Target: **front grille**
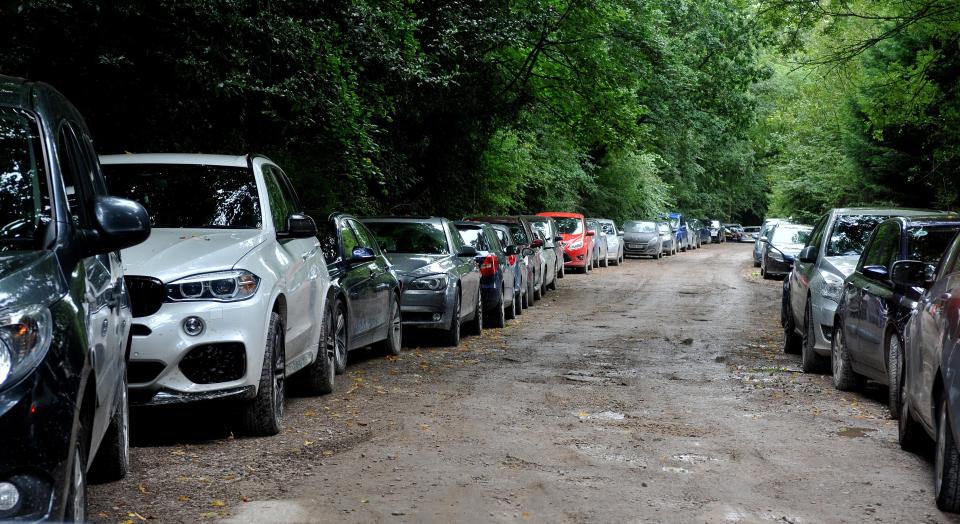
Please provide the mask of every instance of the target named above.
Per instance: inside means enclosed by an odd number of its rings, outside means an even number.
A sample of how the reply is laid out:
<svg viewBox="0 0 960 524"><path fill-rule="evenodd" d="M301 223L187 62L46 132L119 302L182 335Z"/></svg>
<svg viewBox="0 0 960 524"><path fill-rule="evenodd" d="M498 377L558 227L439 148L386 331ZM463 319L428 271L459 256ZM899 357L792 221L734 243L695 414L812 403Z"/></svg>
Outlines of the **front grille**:
<svg viewBox="0 0 960 524"><path fill-rule="evenodd" d="M186 378L197 384L208 384L233 381L244 377L246 370L246 358L244 345L238 342L208 344L192 348L180 362L179 368Z"/></svg>
<svg viewBox="0 0 960 524"><path fill-rule="evenodd" d="M127 372L128 382L132 384L143 384L151 382L156 379L165 368L165 364L161 362L151 361L130 361L127 366Z"/></svg>
<svg viewBox="0 0 960 524"><path fill-rule="evenodd" d="M130 295L133 318L142 317L151 315L157 312L160 308L165 298L165 292L163 283L159 280L151 277L129 275L124 278L126 286Z"/></svg>

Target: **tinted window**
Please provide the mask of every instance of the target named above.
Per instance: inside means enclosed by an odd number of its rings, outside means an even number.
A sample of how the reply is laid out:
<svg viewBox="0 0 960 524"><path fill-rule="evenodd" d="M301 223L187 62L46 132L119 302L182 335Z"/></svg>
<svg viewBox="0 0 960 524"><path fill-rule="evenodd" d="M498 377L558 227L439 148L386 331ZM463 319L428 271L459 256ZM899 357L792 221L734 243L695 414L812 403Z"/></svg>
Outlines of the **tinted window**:
<svg viewBox="0 0 960 524"><path fill-rule="evenodd" d="M263 172L274 228L279 231L286 231L286 219L294 210L292 199L285 189L277 172L270 166L263 166ZM353 251L344 251L349 255Z"/></svg>
<svg viewBox="0 0 960 524"><path fill-rule="evenodd" d="M506 232L499 228L493 228L494 231L500 243L505 246L508 245L512 245L510 241L507 236L507 232Z"/></svg>
<svg viewBox="0 0 960 524"><path fill-rule="evenodd" d="M503 253L504 249L500 242L496 232L492 228L484 230L484 234L488 245L491 251L499 253ZM491 236L491 232L493 233Z"/></svg>
<svg viewBox="0 0 960 524"><path fill-rule="evenodd" d="M39 129L35 120L26 114L12 109L0 109L0 251L38 249L42 247L39 242L42 238L44 228L50 221L49 195L46 184Z"/></svg>
<svg viewBox="0 0 960 524"><path fill-rule="evenodd" d="M651 233L657 231L657 225L651 221L629 221L624 223L624 231L628 233ZM661 227L667 227L667 224L662 224Z"/></svg>
<svg viewBox="0 0 960 524"><path fill-rule="evenodd" d="M565 234L579 234L583 233L583 221L577 218L555 218L559 231Z"/></svg>
<svg viewBox="0 0 960 524"><path fill-rule="evenodd" d="M809 239L808 238L807 246L816 246L819 250L825 235L825 226L828 219L829 215L825 215L816 223Z"/></svg>
<svg viewBox="0 0 960 524"><path fill-rule="evenodd" d="M374 234L381 248L388 253L427 254L445 255L450 253L444 230L440 224L407 222L370 222L365 224L370 231Z"/></svg>
<svg viewBox="0 0 960 524"><path fill-rule="evenodd" d="M617 232L614 225L609 223L604 222L600 224L603 232L609 235L615 235L618 233Z"/></svg>
<svg viewBox="0 0 960 524"><path fill-rule="evenodd" d="M837 217L833 225L826 251L825 256L835 256L860 255L868 238L878 224L887 217L882 217L866 215L846 215Z"/></svg>
<svg viewBox="0 0 960 524"><path fill-rule="evenodd" d="M318 237L324 256L326 263L330 264L335 262L340 258L339 251L339 247L337 243L337 237L333 225L330 221L317 221L318 231Z"/></svg>
<svg viewBox="0 0 960 524"><path fill-rule="evenodd" d="M937 265L952 240L956 236L957 228L934 228L912 227L907 229L907 260L919 260L932 265Z"/></svg>
<svg viewBox="0 0 960 524"><path fill-rule="evenodd" d="M352 255L354 250L358 247L363 247L357 237L353 229L345 222L340 231L341 237L341 241L344 255L348 260Z"/></svg>
<svg viewBox="0 0 960 524"><path fill-rule="evenodd" d="M464 242L479 251L489 251L486 240L483 234L483 230L479 228L470 226L458 226L457 228L461 237Z"/></svg>
<svg viewBox="0 0 960 524"><path fill-rule="evenodd" d="M549 230L549 226L547 222L541 221L531 221L530 224L533 230L541 235L543 239L550 238Z"/></svg>
<svg viewBox="0 0 960 524"><path fill-rule="evenodd" d="M897 223L889 223L877 228L870 242L869 249L864 255L861 260L860 267L875 266L889 267L896 259L899 251L899 239L900 225Z"/></svg>
<svg viewBox="0 0 960 524"><path fill-rule="evenodd" d="M361 246L373 250L376 255L380 255L381 251L378 243L375 237L363 224L350 219L349 224L353 229Z"/></svg>
<svg viewBox="0 0 960 524"><path fill-rule="evenodd" d="M136 200L147 209L153 228L232 228L245 229L261 227L261 213L255 179L250 169L246 167L164 164L118 164L103 166L110 192L115 195Z"/></svg>

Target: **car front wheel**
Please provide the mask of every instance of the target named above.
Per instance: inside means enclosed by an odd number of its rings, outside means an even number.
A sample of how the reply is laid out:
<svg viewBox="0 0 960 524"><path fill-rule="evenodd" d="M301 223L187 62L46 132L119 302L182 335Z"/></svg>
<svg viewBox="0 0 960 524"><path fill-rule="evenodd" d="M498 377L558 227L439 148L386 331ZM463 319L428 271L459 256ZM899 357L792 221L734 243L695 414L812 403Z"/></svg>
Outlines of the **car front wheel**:
<svg viewBox="0 0 960 524"><path fill-rule="evenodd" d="M400 355L402 348L402 320L400 304L400 298L393 294L391 301L389 324L387 338L382 342L381 347L386 354L393 355Z"/></svg>
<svg viewBox="0 0 960 524"><path fill-rule="evenodd" d="M342 301L337 301L333 311L332 330L333 341L335 345L334 352L335 370L336 374L344 374L348 360L348 327L345 310L345 306Z"/></svg>
<svg viewBox="0 0 960 524"><path fill-rule="evenodd" d="M468 325L468 334L477 336L481 335L483 327L484 307L482 300L482 292L478 289L475 307L474 317Z"/></svg>
<svg viewBox="0 0 960 524"><path fill-rule="evenodd" d="M802 341L801 356L801 368L806 373L818 373L821 369L820 357L816 354L815 347L815 335L811 307L808 300L805 312L804 321L804 332Z"/></svg>
<svg viewBox="0 0 960 524"><path fill-rule="evenodd" d="M327 394L333 391L335 378L335 359L336 345L335 320L334 309L329 307L324 311L317 357L302 373L304 387L309 394L316 395Z"/></svg>
<svg viewBox="0 0 960 524"><path fill-rule="evenodd" d="M460 345L461 331L460 306L461 300L459 294L458 294L451 312L451 317L450 326L445 333L445 342L447 346L456 347Z"/></svg>
<svg viewBox="0 0 960 524"><path fill-rule="evenodd" d="M285 360L283 335L284 331L280 316L276 313L272 313L268 331L267 339L257 394L253 401L246 405L243 412L242 423L243 430L248 434L258 436L266 436L278 434L281 430L285 399Z"/></svg>
<svg viewBox="0 0 960 524"><path fill-rule="evenodd" d="M888 389L888 403L891 419L898 419L901 414L901 410L903 394L903 348L898 334L892 330L887 339L887 367Z"/></svg>
<svg viewBox="0 0 960 524"><path fill-rule="evenodd" d="M945 392L941 397L939 405L934 470L935 492L937 507L943 511L952 512L960 512L960 455L953 437L953 433Z"/></svg>
<svg viewBox="0 0 960 524"><path fill-rule="evenodd" d="M85 438L78 436L74 446L73 461L69 482L69 490L66 501L66 508L63 521L81 523L86 522L87 506L87 484L85 444ZM78 429L78 435L83 435L85 431L82 425Z"/></svg>
<svg viewBox="0 0 960 524"><path fill-rule="evenodd" d="M90 479L96 482L103 482L120 480L127 475L129 468L129 403L126 377L124 376L120 385L119 400L107 431L100 445L90 471Z"/></svg>
<svg viewBox="0 0 960 524"><path fill-rule="evenodd" d="M845 339L842 322L838 319L835 323L831 346L831 357L833 377L833 381L835 388L841 391L848 391L857 389L860 385L860 377L853 371L850 354L845 345Z"/></svg>

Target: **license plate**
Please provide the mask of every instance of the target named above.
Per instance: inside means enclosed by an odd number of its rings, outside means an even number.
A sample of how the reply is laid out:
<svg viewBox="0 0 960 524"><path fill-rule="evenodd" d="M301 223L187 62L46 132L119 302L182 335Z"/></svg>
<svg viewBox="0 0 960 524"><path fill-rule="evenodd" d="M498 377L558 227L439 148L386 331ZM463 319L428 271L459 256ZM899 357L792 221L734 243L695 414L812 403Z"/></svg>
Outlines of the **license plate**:
<svg viewBox="0 0 960 524"><path fill-rule="evenodd" d="M632 249L642 249L646 247L645 245L641 244L628 244L628 248L629 247Z"/></svg>

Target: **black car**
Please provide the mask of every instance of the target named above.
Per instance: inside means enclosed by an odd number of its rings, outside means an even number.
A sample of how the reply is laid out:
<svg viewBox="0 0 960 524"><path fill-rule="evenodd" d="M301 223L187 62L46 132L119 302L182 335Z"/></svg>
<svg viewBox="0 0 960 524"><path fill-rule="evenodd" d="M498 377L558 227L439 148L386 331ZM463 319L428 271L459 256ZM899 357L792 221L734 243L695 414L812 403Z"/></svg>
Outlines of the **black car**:
<svg viewBox="0 0 960 524"><path fill-rule="evenodd" d="M475 221L506 225L510 230L515 242L526 255L522 255L526 262L528 274L525 279L526 291L522 299L522 307L527 308L533 305L535 301L540 299L542 295L543 274L545 265L541 252L545 243L536 234L529 220L520 216L483 216L481 217L468 217L463 220Z"/></svg>
<svg viewBox="0 0 960 524"><path fill-rule="evenodd" d="M761 276L765 279L782 278L790 273L795 259L806 243L812 230L811 226L783 223L779 223L768 230L767 235L762 239L761 256Z"/></svg>
<svg viewBox="0 0 960 524"><path fill-rule="evenodd" d="M385 352L395 355L401 352L402 328L400 302L401 290L400 281L380 247L375 237L364 224L351 215L334 213L324 221L317 220L319 227L319 236L334 293L334 317L335 370L339 375L345 371L349 351L375 344L381 345Z"/></svg>
<svg viewBox="0 0 960 524"><path fill-rule="evenodd" d="M510 264L510 259L518 254L516 246L512 245L505 248L500 243L496 233L489 224L469 221L461 221L453 223L466 244L475 248L477 252L476 260L480 268L481 277L480 284L485 318L490 327L503 328L507 318L515 318L515 264Z"/></svg>
<svg viewBox="0 0 960 524"><path fill-rule="evenodd" d="M889 409L894 419L899 416L901 395L904 327L908 318L917 306L923 291L922 287L897 285L891 279L891 268L898 261L911 260L934 266L938 264L945 250L960 228L960 219L940 215L889 218L878 225L864 249L855 270L845 281L833 326L832 348L833 382L838 389L847 390L857 387L864 377L889 385Z"/></svg>
<svg viewBox="0 0 960 524"><path fill-rule="evenodd" d="M126 367L131 311L118 251L146 240L151 229L145 210L133 201L107 196L105 182L85 122L73 106L51 86L0 76L0 185L0 421L0 521L25 520L85 521L87 477L112 480L124 477L128 469L129 424Z"/></svg>

